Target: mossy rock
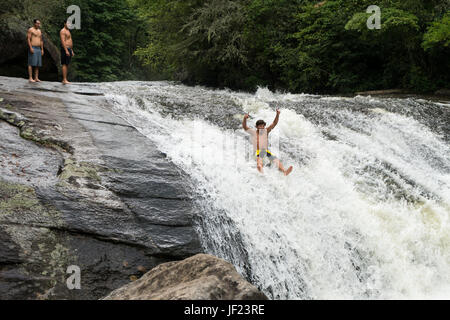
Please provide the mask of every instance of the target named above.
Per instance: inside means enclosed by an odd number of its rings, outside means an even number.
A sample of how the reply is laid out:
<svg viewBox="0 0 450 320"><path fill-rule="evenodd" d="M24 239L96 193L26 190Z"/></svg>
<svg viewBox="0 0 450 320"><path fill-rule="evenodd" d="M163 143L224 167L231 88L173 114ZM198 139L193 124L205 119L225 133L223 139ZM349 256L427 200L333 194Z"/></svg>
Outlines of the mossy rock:
<svg viewBox="0 0 450 320"><path fill-rule="evenodd" d="M33 212L39 215L46 216L48 217L58 215L57 211L51 208L47 208L42 205L37 196L34 188L29 186L7 182L0 179L0 215L11 214L18 214L28 212Z"/></svg>
<svg viewBox="0 0 450 320"><path fill-rule="evenodd" d="M76 162L69 158L65 160L64 167L60 176L60 180L68 181L72 177L86 178L86 179L95 181L96 182L101 182L101 179L97 172L103 169L87 162Z"/></svg>
<svg viewBox="0 0 450 320"><path fill-rule="evenodd" d="M36 207L40 205L35 193L34 188L18 184L11 184L0 180L0 214L9 214L15 212L26 210L31 210Z"/></svg>

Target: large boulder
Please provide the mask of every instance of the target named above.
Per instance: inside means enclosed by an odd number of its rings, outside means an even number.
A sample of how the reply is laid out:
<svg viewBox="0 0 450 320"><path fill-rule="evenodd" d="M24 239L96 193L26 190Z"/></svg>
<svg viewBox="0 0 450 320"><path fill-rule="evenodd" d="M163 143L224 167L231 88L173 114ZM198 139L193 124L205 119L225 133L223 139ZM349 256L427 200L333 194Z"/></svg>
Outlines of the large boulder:
<svg viewBox="0 0 450 320"><path fill-rule="evenodd" d="M28 54L27 37L27 31L30 26L25 22L13 16L2 15L0 21L0 75L15 77L27 77L27 58ZM57 81L60 70L60 53L58 47L52 42L47 34L43 31L44 47L44 55L40 72L40 78L43 80L50 80Z"/></svg>
<svg viewBox="0 0 450 320"><path fill-rule="evenodd" d="M159 265L147 273L139 279L116 290L103 299L107 300L265 300L268 298L254 286L243 279L237 272L233 265L223 260L213 256L205 254L199 254L178 262L170 262Z"/></svg>

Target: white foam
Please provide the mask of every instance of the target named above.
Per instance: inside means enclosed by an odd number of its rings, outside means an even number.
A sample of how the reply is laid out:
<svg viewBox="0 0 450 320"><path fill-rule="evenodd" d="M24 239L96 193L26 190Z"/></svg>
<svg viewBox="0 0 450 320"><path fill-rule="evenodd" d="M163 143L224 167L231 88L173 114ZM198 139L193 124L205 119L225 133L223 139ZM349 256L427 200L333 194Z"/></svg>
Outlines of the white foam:
<svg viewBox="0 0 450 320"><path fill-rule="evenodd" d="M203 232L207 240L219 244L224 241L221 231L213 227L213 221L219 221L225 215L241 235L251 270L251 281L273 298L303 299L393 299L450 298L450 174L431 164L433 157L449 166L449 145L424 126L408 117L388 112L373 113L372 117L342 110L338 116L350 120L359 131L338 124L326 127L338 140L328 140L320 133L325 128L313 124L300 114L288 109L282 109L279 126L274 130L272 139L289 143L289 153L283 153L276 147L277 155L287 164L294 165L294 172L286 178L273 168L266 168L264 176L257 173L246 136L240 131L223 129L201 119L174 119L156 112L151 97L146 98L146 110L138 108L131 94L137 91L132 87L125 86L120 89L112 87L116 92L109 95L117 110L133 125L152 140L197 182L205 207L214 209L204 213L211 229ZM255 95L236 94L235 98L241 105L244 112L250 112L252 119L269 119L275 115L268 102L283 98L260 88ZM245 273L241 261L228 251L211 252L235 263L241 273ZM416 201L410 202L396 196L392 188L395 183ZM384 163L398 170L388 180L381 172L385 171ZM180 88L168 86L159 89L158 94L169 95ZM211 92L202 88L202 95L235 95L231 92ZM304 164L304 153L314 156L312 160ZM370 98L363 97L364 103L370 103ZM416 185L407 184L405 177Z"/></svg>

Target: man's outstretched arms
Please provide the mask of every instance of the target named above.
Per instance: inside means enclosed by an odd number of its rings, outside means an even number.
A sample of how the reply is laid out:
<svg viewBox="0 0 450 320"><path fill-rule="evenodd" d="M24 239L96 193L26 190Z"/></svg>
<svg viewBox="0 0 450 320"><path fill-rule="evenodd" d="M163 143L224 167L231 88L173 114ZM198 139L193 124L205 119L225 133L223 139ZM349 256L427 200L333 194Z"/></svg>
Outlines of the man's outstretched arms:
<svg viewBox="0 0 450 320"><path fill-rule="evenodd" d="M249 114L246 114L244 117L242 125L244 130L246 131L250 128L247 126L247 119L249 118Z"/></svg>
<svg viewBox="0 0 450 320"><path fill-rule="evenodd" d="M267 129L268 133L269 132L277 125L279 120L280 110L278 109L277 108L276 113L277 113L275 118L273 122Z"/></svg>

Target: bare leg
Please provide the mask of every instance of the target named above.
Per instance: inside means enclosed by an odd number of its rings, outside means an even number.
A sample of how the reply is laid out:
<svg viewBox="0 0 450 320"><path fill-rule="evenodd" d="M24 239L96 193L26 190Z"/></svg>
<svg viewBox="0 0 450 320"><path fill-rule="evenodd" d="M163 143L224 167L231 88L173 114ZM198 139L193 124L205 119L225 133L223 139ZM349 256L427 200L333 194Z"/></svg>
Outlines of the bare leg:
<svg viewBox="0 0 450 320"><path fill-rule="evenodd" d="M260 173L263 173L263 163L262 159L258 157L257 160L257 168Z"/></svg>
<svg viewBox="0 0 450 320"><path fill-rule="evenodd" d="M63 84L69 84L71 83L67 80L68 66L66 65L62 65L63 80L62 81Z"/></svg>
<svg viewBox="0 0 450 320"><path fill-rule="evenodd" d="M283 172L286 176L290 174L292 172L293 168L291 165L287 170L286 170L283 165L279 159L275 159L273 162L278 166L279 170Z"/></svg>
<svg viewBox="0 0 450 320"><path fill-rule="evenodd" d="M41 80L39 80L39 67L36 67L35 70L35 79L34 77L35 82L41 82Z"/></svg>
<svg viewBox="0 0 450 320"><path fill-rule="evenodd" d="M34 81L32 76L33 68L33 67L29 65L28 67L29 81L30 82L34 82L32 83L36 82Z"/></svg>

